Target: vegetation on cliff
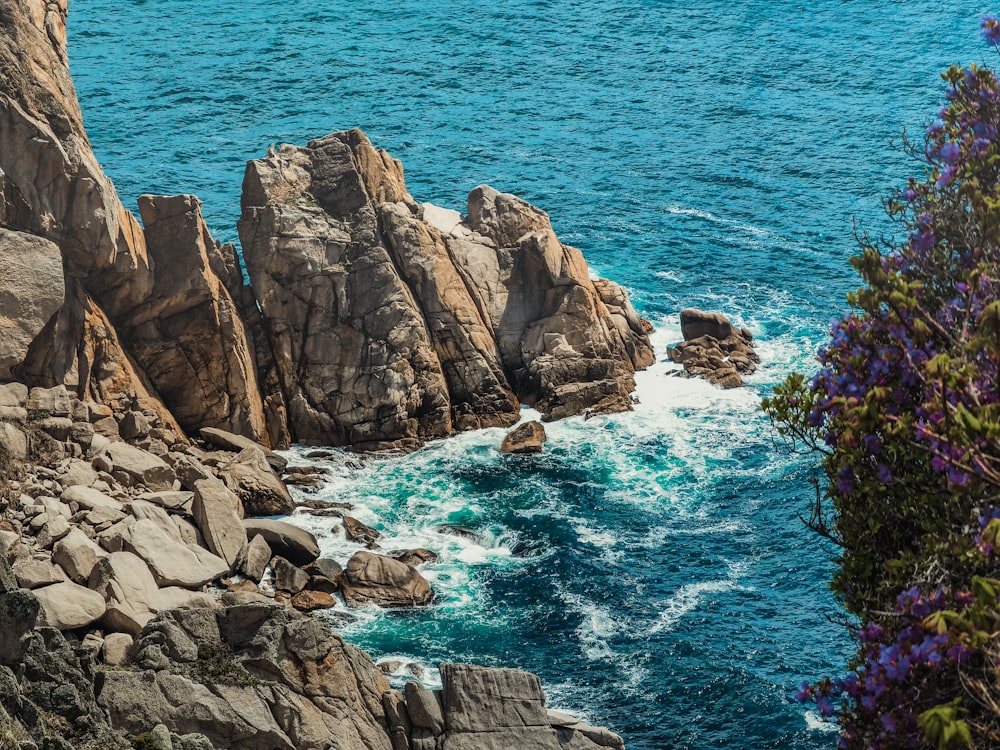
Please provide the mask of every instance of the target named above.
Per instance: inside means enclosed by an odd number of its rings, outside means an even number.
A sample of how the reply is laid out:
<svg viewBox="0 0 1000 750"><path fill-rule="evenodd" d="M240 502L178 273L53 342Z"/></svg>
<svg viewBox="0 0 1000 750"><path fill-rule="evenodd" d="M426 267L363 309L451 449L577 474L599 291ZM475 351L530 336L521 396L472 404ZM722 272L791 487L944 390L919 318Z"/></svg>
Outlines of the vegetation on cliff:
<svg viewBox="0 0 1000 750"><path fill-rule="evenodd" d="M799 446L820 452L828 484L824 497L818 497L811 525L839 545L839 566L831 586L858 621L859 649L845 678L804 686L799 698L814 700L823 716L838 716L841 748L1000 747L1000 572L995 548L1000 537L1000 160L1000 84L991 69L973 65L946 70L947 102L927 130L922 144L908 144L926 167L923 179L912 178L886 205L905 237L901 242L861 237L861 254L852 260L865 285L848 298L854 310L833 325L829 344L819 352L820 370L812 380L792 374L764 404L780 434ZM982 24L983 37L995 47L1000 43L1000 23L988 16Z"/></svg>

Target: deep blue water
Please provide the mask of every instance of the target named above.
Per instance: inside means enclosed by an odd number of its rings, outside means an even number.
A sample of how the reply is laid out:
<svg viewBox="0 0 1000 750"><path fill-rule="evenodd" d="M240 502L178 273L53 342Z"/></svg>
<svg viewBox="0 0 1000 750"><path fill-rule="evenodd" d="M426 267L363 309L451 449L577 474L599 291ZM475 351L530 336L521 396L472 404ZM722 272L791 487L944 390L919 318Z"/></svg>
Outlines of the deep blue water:
<svg viewBox="0 0 1000 750"><path fill-rule="evenodd" d="M196 193L217 239L234 240L244 162L278 142L295 142L357 125L404 163L416 199L462 210L467 190L484 181L547 209L563 239L582 248L595 271L626 284L643 313L657 325L658 350L678 337L677 312L691 305L723 310L754 330L764 365L745 390L733 393L670 377L662 361L640 383L636 414L554 425L543 457L525 460L498 455L499 430L463 435L402 459L353 467L335 459L325 497L355 503L355 515L387 534L386 547L428 546L442 553L441 562L425 570L441 596L434 608L416 613L364 612L344 635L405 670L453 659L521 667L540 674L553 704L618 730L631 748L832 748L834 736L791 697L800 680L835 673L853 650L847 634L826 619L838 611L827 589L831 551L804 529L813 463L776 450L756 403L790 368L804 368L855 279L846 262L855 248L852 221L876 234L890 232L880 201L919 167L900 148L901 132L919 135L943 99L939 72L950 63L993 60L976 35L985 4L933 0L777 2L590 2L405 0L386 6L362 2L74 0L70 21L70 58L93 147L129 207L140 192ZM342 561L355 549L320 519L302 519ZM476 539L438 533L444 523L476 530Z"/></svg>

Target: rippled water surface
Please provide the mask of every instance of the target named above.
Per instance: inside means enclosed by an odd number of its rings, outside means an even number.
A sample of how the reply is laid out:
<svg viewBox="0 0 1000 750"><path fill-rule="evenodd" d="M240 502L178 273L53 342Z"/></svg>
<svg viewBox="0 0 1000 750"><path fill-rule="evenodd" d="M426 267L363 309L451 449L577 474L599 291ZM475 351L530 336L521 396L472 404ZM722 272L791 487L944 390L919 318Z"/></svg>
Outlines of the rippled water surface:
<svg viewBox="0 0 1000 750"><path fill-rule="evenodd" d="M344 633L380 658L401 662L400 673L451 659L520 667L539 673L553 703L620 732L630 748L832 748L834 735L791 697L800 680L835 672L852 650L846 634L826 618L837 611L827 589L831 555L802 527L813 464L777 451L756 404L792 367L804 367L855 280L846 263L854 248L852 220L876 234L890 232L880 201L918 167L899 147L902 129L919 134L942 100L940 70L952 63L991 60L975 36L982 4L925 0L886 2L536 2L467 3L462 0L404 0L390 5L356 2L190 0L73 0L70 22L71 63L94 149L129 206L141 192L196 193L217 239L234 240L243 164L277 142L297 142L356 125L403 162L414 197L461 210L468 190L484 181L545 207L562 238L582 248L594 271L625 283L644 314L657 325L658 364L641 378L635 414L553 424L544 455L533 459L499 455L500 431L486 430L433 444L412 456L386 461L326 460L332 479L317 496L354 505L353 515L383 532L385 548L430 547L442 560L424 569L440 595L431 609L413 613L362 611ZM764 363L745 390L728 392L670 377L663 347L678 338L677 312L685 305L721 309L753 329ZM327 519L300 517L320 538L325 552L345 561L354 549Z"/></svg>

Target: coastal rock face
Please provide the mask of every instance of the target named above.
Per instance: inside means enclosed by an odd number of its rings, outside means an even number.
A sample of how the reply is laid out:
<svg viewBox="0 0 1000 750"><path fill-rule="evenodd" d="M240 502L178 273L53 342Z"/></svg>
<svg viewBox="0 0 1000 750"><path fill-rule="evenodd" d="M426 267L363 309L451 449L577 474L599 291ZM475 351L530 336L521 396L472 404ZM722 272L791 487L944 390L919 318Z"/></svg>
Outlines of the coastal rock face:
<svg viewBox="0 0 1000 750"><path fill-rule="evenodd" d="M355 130L312 141L304 148L285 146L247 165L239 227L248 269L274 355L280 397L286 406L294 440L352 446L359 449L414 448L426 439L465 429L513 424L520 402L534 404L550 419L590 410L603 413L631 408L632 373L653 361L644 325L615 285L595 286L580 252L559 243L545 214L514 197L481 186L470 195L468 219L429 205L419 206L406 191L401 165Z"/></svg>
<svg viewBox="0 0 1000 750"><path fill-rule="evenodd" d="M193 195L170 196L140 196L139 204L153 276L153 287L143 301L120 319L136 359L182 427L190 434L202 427L217 427L259 440L266 435L262 402L257 384L255 363L247 332L229 292L210 266L209 251L220 254L201 216L200 203Z"/></svg>

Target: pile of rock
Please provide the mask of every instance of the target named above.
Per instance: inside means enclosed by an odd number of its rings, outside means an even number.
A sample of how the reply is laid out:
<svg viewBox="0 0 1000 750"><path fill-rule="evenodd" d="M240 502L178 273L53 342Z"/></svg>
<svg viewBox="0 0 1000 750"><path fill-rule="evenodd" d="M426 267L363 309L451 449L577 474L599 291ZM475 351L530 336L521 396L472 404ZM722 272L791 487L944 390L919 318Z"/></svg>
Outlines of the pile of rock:
<svg viewBox="0 0 1000 750"><path fill-rule="evenodd" d="M705 312L692 307L681 311L681 328L684 341L668 348L668 355L671 361L684 365L684 373L690 377L701 377L724 388L734 388L744 386L742 376L752 374L760 360L752 345L753 335L746 327L738 328L722 314L717 312Z"/></svg>
<svg viewBox="0 0 1000 750"><path fill-rule="evenodd" d="M415 606L430 603L434 591L410 563L370 553L357 553L343 570L336 561L322 559L314 536L282 521L246 517L290 512L296 506L278 473L286 468L285 459L245 438L212 428L201 433L212 443L196 446L157 429L155 418L136 411L117 413L70 396L62 385L45 390L12 383L0 386L4 422L0 422L0 454L9 461L0 524L0 554L11 564L18 584L34 592L43 622L62 631L74 631L94 645L105 663L118 663L134 638L157 613L179 607L215 607L219 591L233 589L306 612L338 604L333 594L341 592L347 605ZM135 445L121 440L123 432L134 436Z"/></svg>

